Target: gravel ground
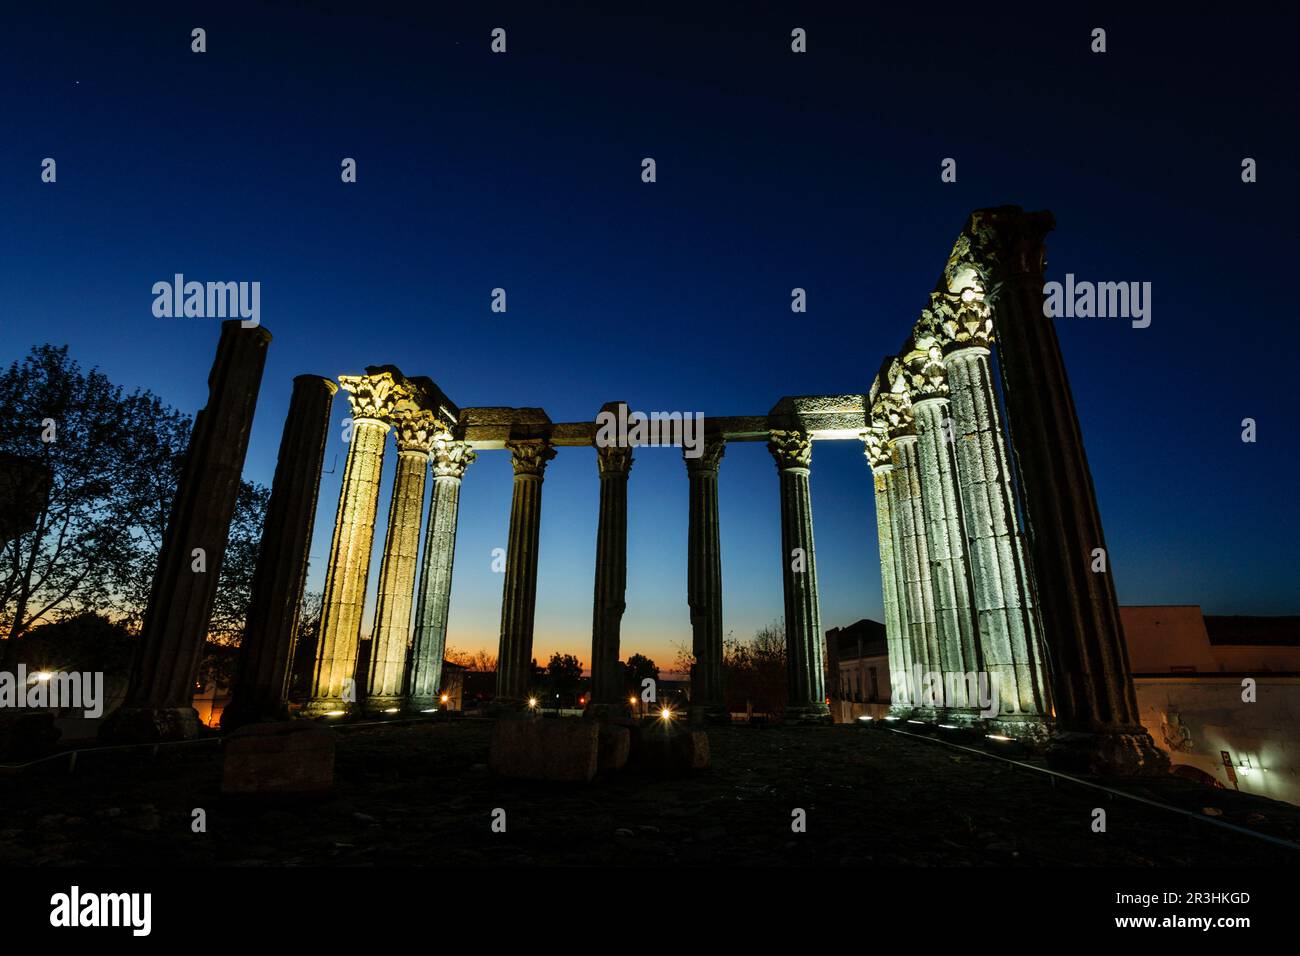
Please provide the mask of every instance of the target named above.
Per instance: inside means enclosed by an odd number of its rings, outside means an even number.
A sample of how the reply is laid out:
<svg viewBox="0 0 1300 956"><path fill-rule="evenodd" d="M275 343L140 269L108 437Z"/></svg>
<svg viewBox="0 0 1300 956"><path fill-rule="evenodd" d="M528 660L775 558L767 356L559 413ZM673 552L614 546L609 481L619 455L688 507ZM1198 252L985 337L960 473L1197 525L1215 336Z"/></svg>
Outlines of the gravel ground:
<svg viewBox="0 0 1300 956"><path fill-rule="evenodd" d="M845 726L708 729L714 767L687 777L653 778L630 769L585 786L499 780L486 769L491 722L467 720L337 728L336 790L326 797L265 802L234 801L220 795L221 757L215 745L137 753L81 754L74 774L60 761L24 774L0 776L0 864L7 865L629 865L1086 865L1148 866L1289 864L1300 862L1300 853L1081 787L886 730ZM1170 777L1114 784L1119 788L1283 839L1300 840L1300 808ZM206 833L192 832L193 809L206 811ZM1093 810L1106 810L1106 833L1093 832ZM506 833L492 832L493 811L505 810ZM806 811L806 832L792 832L795 809Z"/></svg>

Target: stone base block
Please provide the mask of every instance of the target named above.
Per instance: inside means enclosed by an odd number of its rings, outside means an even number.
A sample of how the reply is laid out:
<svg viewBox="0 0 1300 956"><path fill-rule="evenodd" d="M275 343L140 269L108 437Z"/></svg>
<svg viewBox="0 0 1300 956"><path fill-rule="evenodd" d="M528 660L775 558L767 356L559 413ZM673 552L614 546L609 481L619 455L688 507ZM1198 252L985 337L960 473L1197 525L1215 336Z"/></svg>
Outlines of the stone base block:
<svg viewBox="0 0 1300 956"><path fill-rule="evenodd" d="M494 727L489 758L489 768L499 775L512 778L551 781L588 782L593 779L599 766L599 747L600 721L548 719L535 717L530 719L498 719Z"/></svg>
<svg viewBox="0 0 1300 956"><path fill-rule="evenodd" d="M172 708L122 707L107 718L99 733L100 739L107 742L142 743L189 739L200 735L204 728L197 712L192 707Z"/></svg>
<svg viewBox="0 0 1300 956"><path fill-rule="evenodd" d="M332 788L335 757L335 740L330 730L304 720L248 725L229 736L224 745L222 792L229 795L325 793Z"/></svg>
<svg viewBox="0 0 1300 956"><path fill-rule="evenodd" d="M633 736L631 760L637 766L656 773L674 774L706 769L710 766L710 751L708 737L704 731L691 729L678 723L658 719L639 726Z"/></svg>
<svg viewBox="0 0 1300 956"><path fill-rule="evenodd" d="M628 762L631 745L631 732L630 727L602 720L599 724L598 741L598 771L620 771Z"/></svg>
<svg viewBox="0 0 1300 956"><path fill-rule="evenodd" d="M1111 733L1059 732L1053 735L1048 742L1046 753L1048 765L1054 769L1078 774L1113 775L1159 775L1170 773L1169 755L1157 747L1145 729L1140 728Z"/></svg>
<svg viewBox="0 0 1300 956"><path fill-rule="evenodd" d="M0 713L0 758L15 760L27 760L46 755L52 751L62 732L54 723L54 713L37 711Z"/></svg>

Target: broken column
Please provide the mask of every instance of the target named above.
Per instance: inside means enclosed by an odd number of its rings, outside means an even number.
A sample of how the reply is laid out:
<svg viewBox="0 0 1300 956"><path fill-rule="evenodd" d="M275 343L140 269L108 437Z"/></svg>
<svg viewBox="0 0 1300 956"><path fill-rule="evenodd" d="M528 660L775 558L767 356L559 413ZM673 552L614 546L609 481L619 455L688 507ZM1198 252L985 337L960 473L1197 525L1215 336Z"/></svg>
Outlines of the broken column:
<svg viewBox="0 0 1300 956"><path fill-rule="evenodd" d="M728 717L724 694L722 671L723 648L722 607L722 581L718 486L718 470L726 445L720 436L705 437L701 455L697 457L684 456L689 481L688 556L688 603L692 633L692 654L690 708L692 718L710 721L725 721Z"/></svg>
<svg viewBox="0 0 1300 956"><path fill-rule="evenodd" d="M776 463L780 479L782 558L789 692L786 714L793 719L820 719L829 715L824 686L823 639L820 622L809 477L812 441L803 430L774 430L770 432L768 448Z"/></svg>
<svg viewBox="0 0 1300 956"><path fill-rule="evenodd" d="M232 729L247 723L280 719L287 716L285 699L306 576L319 487L336 383L317 375L296 376L267 509L247 617L231 699L221 714L222 729Z"/></svg>
<svg viewBox="0 0 1300 956"><path fill-rule="evenodd" d="M340 376L341 387L347 392L352 411L350 439L329 559L311 699L303 711L309 716L346 713L356 702L355 674L360 630L364 606L389 420L398 402L409 399L410 388L386 369L359 376Z"/></svg>
<svg viewBox="0 0 1300 956"><path fill-rule="evenodd" d="M238 492L247 446L271 334L264 327L242 328L240 320L223 321L216 357L209 376L209 400L195 419L181 475L169 517L141 633L139 654L125 704L104 727L105 736L123 739L177 739L197 735L200 724L192 700Z"/></svg>
<svg viewBox="0 0 1300 956"><path fill-rule="evenodd" d="M1140 722L1098 506L1069 383L1054 326L1044 306L1045 235L1054 225L1049 213L1027 214L1015 206L973 212L956 245L946 271L948 291L958 294L970 285L969 274L978 275L993 311L1008 424L1022 488L1032 569L1052 670L1056 728L1048 758L1072 769L1114 773L1165 772L1169 763ZM1107 560L1103 570L1093 570L1099 553Z"/></svg>
<svg viewBox="0 0 1300 956"><path fill-rule="evenodd" d="M365 709L372 714L399 710L402 702L418 558L426 476L431 446L438 433L439 424L432 412L412 405L396 408L393 418L398 456L384 549L381 562L373 632L371 640Z"/></svg>
<svg viewBox="0 0 1300 956"><path fill-rule="evenodd" d="M524 706L532 678L531 667L536 591L542 486L545 468L556 452L547 440L538 438L506 441L506 447L511 451L514 474L510 525L504 577L501 627L494 704L498 709L511 710Z"/></svg>
<svg viewBox="0 0 1300 956"><path fill-rule="evenodd" d="M628 711L620 660L620 626L625 607L627 568L627 485L633 458L632 448L627 446L601 446L596 449L600 484L594 591L591 673L591 712L598 708L623 714ZM608 404L604 409L617 408Z"/></svg>
<svg viewBox="0 0 1300 956"><path fill-rule="evenodd" d="M444 433L434 441L430 457L434 482L431 496L430 515L417 599L413 653L407 701L408 710L433 711L439 705L453 569L460 489L466 469L476 460L476 454L467 443L454 440Z"/></svg>

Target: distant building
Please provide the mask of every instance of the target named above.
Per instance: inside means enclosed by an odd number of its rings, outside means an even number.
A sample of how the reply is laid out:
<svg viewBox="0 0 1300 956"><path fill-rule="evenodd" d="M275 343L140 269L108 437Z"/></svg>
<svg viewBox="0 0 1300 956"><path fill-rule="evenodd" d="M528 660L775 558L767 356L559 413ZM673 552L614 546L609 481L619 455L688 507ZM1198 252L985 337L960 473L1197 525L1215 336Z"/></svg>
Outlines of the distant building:
<svg viewBox="0 0 1300 956"><path fill-rule="evenodd" d="M848 722L863 714L882 715L887 712L891 697L888 657L884 624L868 619L862 619L846 627L826 631L826 681L833 719L837 722Z"/></svg>

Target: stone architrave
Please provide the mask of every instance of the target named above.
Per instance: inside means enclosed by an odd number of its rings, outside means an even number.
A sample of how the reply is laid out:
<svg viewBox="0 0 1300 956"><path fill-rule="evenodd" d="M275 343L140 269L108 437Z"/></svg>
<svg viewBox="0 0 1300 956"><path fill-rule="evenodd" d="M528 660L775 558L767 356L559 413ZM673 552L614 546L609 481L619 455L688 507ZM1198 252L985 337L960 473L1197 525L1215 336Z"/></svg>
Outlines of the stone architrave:
<svg viewBox="0 0 1300 956"><path fill-rule="evenodd" d="M371 556L380 485L390 419L398 404L411 398L411 391L406 382L387 370L372 374L340 376L339 381L351 404L350 439L327 570L319 642L316 654L312 694L304 712L309 716L347 713L358 702L355 678L357 655Z"/></svg>
<svg viewBox="0 0 1300 956"><path fill-rule="evenodd" d="M620 662L620 628L625 606L627 570L627 489L633 454L630 446L598 446L597 452L600 486L593 610L591 681L591 711L599 708L621 714L628 711Z"/></svg>
<svg viewBox="0 0 1300 956"><path fill-rule="evenodd" d="M1045 235L1054 225L1049 213L1026 214L1016 206L974 212L955 245L945 275L949 292L960 293L972 272L979 277L993 311L1008 424L1024 499L1030 554L1045 639L1052 665L1056 730L1048 758L1070 768L1113 773L1166 772L1169 763L1140 722L1109 560L1103 570L1094 570L1098 553L1107 554L1098 506L1071 391L1053 321L1046 314L1044 298Z"/></svg>
<svg viewBox="0 0 1300 956"><path fill-rule="evenodd" d="M430 458L433 474L430 515L418 590L414 642L407 700L408 710L429 711L439 707L453 570L460 490L466 470L476 459L476 454L467 443L454 440L444 433L434 441Z"/></svg>
<svg viewBox="0 0 1300 956"><path fill-rule="evenodd" d="M511 451L514 474L510 525L504 578L501 625L494 704L499 709L517 709L525 704L532 677L531 666L537 577L542 485L546 466L557 453L546 439L507 440L506 447Z"/></svg>
<svg viewBox="0 0 1300 956"><path fill-rule="evenodd" d="M706 437L700 457L684 457L689 483L688 552L688 603L692 633L691 701L690 705L692 720L720 721L728 719L722 675L723 639L722 577L718 488L719 466L725 452L725 444L721 437Z"/></svg>
<svg viewBox="0 0 1300 956"><path fill-rule="evenodd" d="M177 491L169 517L141 633L139 654L124 706L104 725L103 736L116 739L178 739L197 735L200 725L192 700L241 480L241 475L271 335L264 327L243 328L239 319L222 322L220 341L209 377L209 400L195 419Z"/></svg>
<svg viewBox="0 0 1300 956"><path fill-rule="evenodd" d="M285 699L308 564L308 559L333 399L339 387L331 380L314 374L296 376L285 423L264 524L257 566L252 584L249 609L231 700L222 712L222 729L231 729L254 722L279 720L287 716Z"/></svg>
<svg viewBox="0 0 1300 956"><path fill-rule="evenodd" d="M418 559L425 484L430 451L441 427L433 412L414 406L397 408L393 418L398 456L384 549L380 570L374 629L370 649L366 710L372 713L385 713L401 710L408 649L412 639L411 620Z"/></svg>
<svg viewBox="0 0 1300 956"><path fill-rule="evenodd" d="M809 477L812 445L809 436L804 431L773 429L767 446L775 461L780 480L783 580L789 687L787 715L795 719L820 719L829 716L824 684L823 636L821 632Z"/></svg>

